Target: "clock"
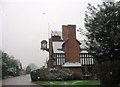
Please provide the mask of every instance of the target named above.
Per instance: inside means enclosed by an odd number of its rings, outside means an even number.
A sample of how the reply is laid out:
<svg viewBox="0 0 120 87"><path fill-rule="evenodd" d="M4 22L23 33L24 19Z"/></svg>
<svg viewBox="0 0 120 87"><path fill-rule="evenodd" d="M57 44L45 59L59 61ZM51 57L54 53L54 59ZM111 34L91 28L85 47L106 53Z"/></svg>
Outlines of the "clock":
<svg viewBox="0 0 120 87"><path fill-rule="evenodd" d="M47 48L47 47L46 43L43 43L42 46L42 48Z"/></svg>
<svg viewBox="0 0 120 87"><path fill-rule="evenodd" d="M41 43L41 49L47 49L47 41L45 40L44 39Z"/></svg>

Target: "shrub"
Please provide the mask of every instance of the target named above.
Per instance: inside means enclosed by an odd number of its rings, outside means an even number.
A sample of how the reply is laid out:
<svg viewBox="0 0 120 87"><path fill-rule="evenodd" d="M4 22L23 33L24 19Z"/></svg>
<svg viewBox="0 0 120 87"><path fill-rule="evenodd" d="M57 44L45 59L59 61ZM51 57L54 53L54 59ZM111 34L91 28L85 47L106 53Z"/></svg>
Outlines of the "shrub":
<svg viewBox="0 0 120 87"><path fill-rule="evenodd" d="M36 81L41 80L39 81L47 80L45 81L50 80L48 81L52 80L55 81L64 80L68 80L73 79L73 72L72 72L68 69L55 69L57 68L52 69L40 68L42 69L38 69L31 72L31 77L32 81Z"/></svg>
<svg viewBox="0 0 120 87"><path fill-rule="evenodd" d="M73 76L73 80L78 80L82 79L82 76L75 73L73 73L72 78Z"/></svg>
<svg viewBox="0 0 120 87"><path fill-rule="evenodd" d="M98 75L101 80L101 83L104 84L114 84L118 85L120 82L119 83L120 79L120 75L119 77L120 71L120 60L115 60L113 61L109 61L101 63L97 65L98 69Z"/></svg>

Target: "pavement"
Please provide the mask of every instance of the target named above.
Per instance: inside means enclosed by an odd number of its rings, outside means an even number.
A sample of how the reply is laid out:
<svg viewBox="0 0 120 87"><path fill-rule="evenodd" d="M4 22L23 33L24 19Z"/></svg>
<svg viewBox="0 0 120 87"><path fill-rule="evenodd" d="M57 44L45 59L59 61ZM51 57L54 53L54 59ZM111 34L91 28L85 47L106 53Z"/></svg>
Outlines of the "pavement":
<svg viewBox="0 0 120 87"><path fill-rule="evenodd" d="M2 80L0 80L0 87L2 86Z"/></svg>
<svg viewBox="0 0 120 87"><path fill-rule="evenodd" d="M9 78L2 81L2 87L42 87L44 86L39 86L31 82L31 79L29 73L28 75L24 75L16 77Z"/></svg>

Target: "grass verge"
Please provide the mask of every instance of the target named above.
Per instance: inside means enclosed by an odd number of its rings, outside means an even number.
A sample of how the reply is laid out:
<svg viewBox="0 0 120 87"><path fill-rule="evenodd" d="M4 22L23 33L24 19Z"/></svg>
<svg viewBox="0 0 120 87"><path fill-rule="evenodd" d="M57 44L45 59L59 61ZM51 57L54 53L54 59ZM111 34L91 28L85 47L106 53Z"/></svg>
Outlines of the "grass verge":
<svg viewBox="0 0 120 87"><path fill-rule="evenodd" d="M100 83L100 81L98 80L74 80L70 81L39 81L33 82L39 85L45 85L49 87L68 87L66 86L73 87L99 87Z"/></svg>

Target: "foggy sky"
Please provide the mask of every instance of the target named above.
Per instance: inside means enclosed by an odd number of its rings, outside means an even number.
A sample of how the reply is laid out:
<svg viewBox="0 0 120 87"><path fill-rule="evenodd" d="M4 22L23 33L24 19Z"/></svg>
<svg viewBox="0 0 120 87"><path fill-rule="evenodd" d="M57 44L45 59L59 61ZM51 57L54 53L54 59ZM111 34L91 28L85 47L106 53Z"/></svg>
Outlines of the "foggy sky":
<svg viewBox="0 0 120 87"><path fill-rule="evenodd" d="M2 45L0 44L0 48L9 54L10 55L12 55L16 58L14 59L18 59L22 62L23 66L26 66L31 63L35 63L36 65L40 67L43 66L43 65L45 61L47 57L48 59L48 53L45 51L40 50L40 43L42 39L48 40L48 37L51 30L62 30L62 25L75 24L77 28L83 28L84 30L84 16L87 4L88 4L88 2L92 4L93 5L97 5L95 4L101 3L101 0L1 0L0 9L0 19L3 19L1 20L0 21L0 42ZM77 33L78 40L79 39L83 39L82 36Z"/></svg>

